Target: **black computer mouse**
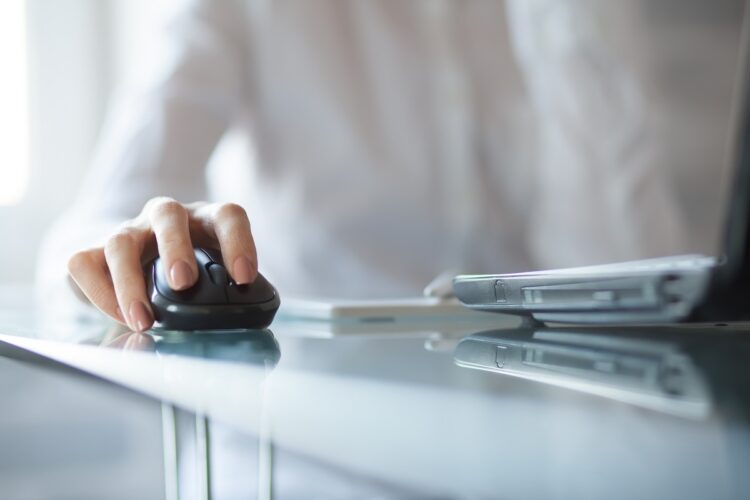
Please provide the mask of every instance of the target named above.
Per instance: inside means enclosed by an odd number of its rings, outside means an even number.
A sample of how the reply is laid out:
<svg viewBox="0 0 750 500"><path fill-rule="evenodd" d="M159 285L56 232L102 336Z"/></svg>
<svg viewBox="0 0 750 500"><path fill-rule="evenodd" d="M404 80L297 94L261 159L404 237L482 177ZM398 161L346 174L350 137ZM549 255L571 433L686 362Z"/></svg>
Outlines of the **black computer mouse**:
<svg viewBox="0 0 750 500"><path fill-rule="evenodd" d="M155 319L154 329L191 331L206 330L262 329L271 324L280 304L280 298L274 286L259 273L251 285L238 285L232 280L223 264L220 253L216 251L196 248L195 253L199 275L196 284L186 290L176 291L169 287L165 271L160 258L156 258L146 266L146 278L148 294L150 298Z"/></svg>

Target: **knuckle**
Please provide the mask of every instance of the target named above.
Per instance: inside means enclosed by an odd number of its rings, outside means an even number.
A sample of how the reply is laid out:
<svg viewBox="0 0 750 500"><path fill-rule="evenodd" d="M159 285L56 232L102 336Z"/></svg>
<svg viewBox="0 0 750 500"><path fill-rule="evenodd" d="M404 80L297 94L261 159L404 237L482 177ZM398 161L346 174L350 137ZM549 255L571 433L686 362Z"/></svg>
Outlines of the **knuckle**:
<svg viewBox="0 0 750 500"><path fill-rule="evenodd" d="M156 196L148 200L144 206L144 209L147 210L151 209L160 204L167 202L171 202L175 201L173 198L165 196Z"/></svg>
<svg viewBox="0 0 750 500"><path fill-rule="evenodd" d="M133 232L127 229L122 229L109 237L106 242L104 247L105 251L105 254L110 254L117 251L134 245L135 239Z"/></svg>
<svg viewBox="0 0 750 500"><path fill-rule="evenodd" d="M215 216L216 220L220 222L230 222L239 220L243 221L247 221L248 217L245 209L241 205L234 203L224 203L217 208Z"/></svg>
<svg viewBox="0 0 750 500"><path fill-rule="evenodd" d="M195 212L200 211L211 205L207 202L203 201L193 201L195 202L184 203L183 206L190 212Z"/></svg>
<svg viewBox="0 0 750 500"><path fill-rule="evenodd" d="M150 209L150 215L152 219L169 218L185 216L187 212L184 206L175 200L168 198L162 198L155 202Z"/></svg>
<svg viewBox="0 0 750 500"><path fill-rule="evenodd" d="M83 270L93 265L93 259L90 251L78 251L71 256L68 260L67 265L68 272L72 275L78 274Z"/></svg>

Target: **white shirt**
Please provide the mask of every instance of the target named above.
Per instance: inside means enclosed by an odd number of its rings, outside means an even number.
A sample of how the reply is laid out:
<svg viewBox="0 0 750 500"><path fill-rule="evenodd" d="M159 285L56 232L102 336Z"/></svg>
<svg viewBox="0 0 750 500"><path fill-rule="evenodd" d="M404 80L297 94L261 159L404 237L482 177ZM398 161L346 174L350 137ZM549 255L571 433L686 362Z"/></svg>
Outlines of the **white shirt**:
<svg viewBox="0 0 750 500"><path fill-rule="evenodd" d="M684 250L683 227L663 170L658 168L644 84L648 69L638 63L638 6L632 2L533 0L502 2L495 0L269 0L227 1L193 1L171 25L158 67L148 70L148 91L113 113L79 201L50 240L57 253L95 243L111 222L135 216L150 197L164 194L185 202L212 198L237 202L248 210L259 254L260 269L284 294L350 297L414 295L440 271L505 272L664 255ZM230 128L246 138L252 161L232 176L207 179L206 164L220 139Z"/></svg>

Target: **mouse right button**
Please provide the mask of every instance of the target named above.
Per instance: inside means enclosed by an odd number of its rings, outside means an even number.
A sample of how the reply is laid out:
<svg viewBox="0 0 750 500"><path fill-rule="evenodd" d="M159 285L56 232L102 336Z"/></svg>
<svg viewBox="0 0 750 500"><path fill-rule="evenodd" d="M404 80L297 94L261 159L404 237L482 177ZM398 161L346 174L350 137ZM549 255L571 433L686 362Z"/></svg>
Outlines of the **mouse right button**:
<svg viewBox="0 0 750 500"><path fill-rule="evenodd" d="M207 270L211 281L214 285L222 287L226 286L229 282L229 278L226 269L221 265L213 263L207 266Z"/></svg>
<svg viewBox="0 0 750 500"><path fill-rule="evenodd" d="M232 280L226 289L227 293L228 302L236 304L246 304L267 302L273 299L276 293L272 285L260 274L258 274L255 281L251 284L247 285L238 285Z"/></svg>

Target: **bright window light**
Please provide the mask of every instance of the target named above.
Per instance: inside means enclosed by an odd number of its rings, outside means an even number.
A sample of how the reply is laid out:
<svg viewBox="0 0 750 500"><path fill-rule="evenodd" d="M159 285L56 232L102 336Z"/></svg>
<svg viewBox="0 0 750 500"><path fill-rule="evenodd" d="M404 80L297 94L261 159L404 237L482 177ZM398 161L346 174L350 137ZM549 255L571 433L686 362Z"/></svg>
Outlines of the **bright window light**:
<svg viewBox="0 0 750 500"><path fill-rule="evenodd" d="M26 0L0 0L0 206L16 204L23 198L27 188L29 173L29 121L26 24Z"/></svg>

